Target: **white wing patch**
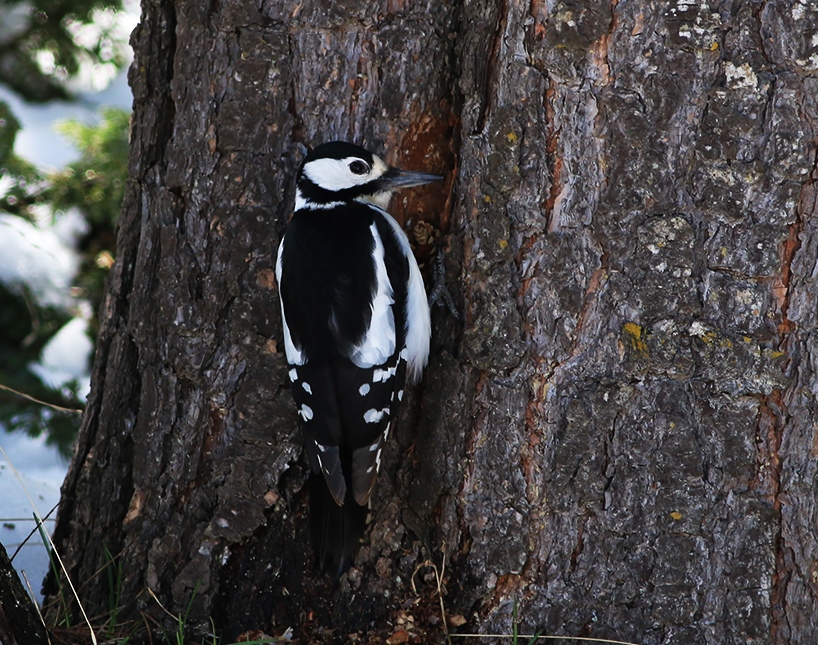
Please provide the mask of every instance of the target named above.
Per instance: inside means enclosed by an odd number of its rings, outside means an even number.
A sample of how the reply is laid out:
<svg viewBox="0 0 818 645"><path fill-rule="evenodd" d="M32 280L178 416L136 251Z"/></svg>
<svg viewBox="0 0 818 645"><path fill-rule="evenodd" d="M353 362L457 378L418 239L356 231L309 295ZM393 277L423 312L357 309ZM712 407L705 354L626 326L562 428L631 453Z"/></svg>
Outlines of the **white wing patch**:
<svg viewBox="0 0 818 645"><path fill-rule="evenodd" d="M351 354L350 359L356 366L366 368L383 363L394 353L396 344L396 336L394 314L392 306L394 302L393 290L388 276L384 259L384 248L374 223L369 227L374 240L374 246L372 257L375 264L377 290L371 304L372 312L370 324L362 341Z"/></svg>
<svg viewBox="0 0 818 645"><path fill-rule="evenodd" d="M304 354L294 345L284 313L283 304L282 307L282 323L284 332L285 350L285 354L289 364L299 365L303 365L306 361Z"/></svg>
<svg viewBox="0 0 818 645"><path fill-rule="evenodd" d="M373 383L381 382L385 382L395 375L397 370L397 366L392 366L392 367L385 369L378 368L373 371Z"/></svg>
<svg viewBox="0 0 818 645"><path fill-rule="evenodd" d="M389 408L385 408L381 410L370 409L365 412L363 416L366 423L377 423L381 421L385 415L389 414Z"/></svg>
<svg viewBox="0 0 818 645"><path fill-rule="evenodd" d="M284 242L287 235L283 236L278 248L275 273L276 275L276 279L279 289L279 293L281 288L282 266L282 258L283 254Z"/></svg>
<svg viewBox="0 0 818 645"><path fill-rule="evenodd" d="M416 260L412 252L407 236L395 219L384 210L378 209L380 213L393 228L402 250L407 259L409 267L409 280L407 300L406 345L407 374L410 382L417 382L428 360L431 331L431 327L429 307L423 280Z"/></svg>
<svg viewBox="0 0 818 645"><path fill-rule="evenodd" d="M284 311L284 304L281 298L282 260L284 246L286 235L280 242L276 264L276 279L278 284L281 308L282 320L284 335L285 353L288 363L292 365L304 365L306 358L302 351L294 345Z"/></svg>

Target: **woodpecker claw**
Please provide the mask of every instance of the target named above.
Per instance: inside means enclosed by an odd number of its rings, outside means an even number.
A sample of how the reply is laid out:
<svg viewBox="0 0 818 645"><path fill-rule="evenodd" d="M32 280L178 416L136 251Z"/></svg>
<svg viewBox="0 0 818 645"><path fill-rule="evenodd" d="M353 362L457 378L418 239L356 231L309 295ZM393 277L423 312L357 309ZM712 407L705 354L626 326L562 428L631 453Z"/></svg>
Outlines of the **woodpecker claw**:
<svg viewBox="0 0 818 645"><path fill-rule="evenodd" d="M447 310L456 319L462 322L461 317L456 307L452 296L446 285L445 275L444 254L441 248L438 248L433 269L433 287L428 299L430 309L436 305Z"/></svg>

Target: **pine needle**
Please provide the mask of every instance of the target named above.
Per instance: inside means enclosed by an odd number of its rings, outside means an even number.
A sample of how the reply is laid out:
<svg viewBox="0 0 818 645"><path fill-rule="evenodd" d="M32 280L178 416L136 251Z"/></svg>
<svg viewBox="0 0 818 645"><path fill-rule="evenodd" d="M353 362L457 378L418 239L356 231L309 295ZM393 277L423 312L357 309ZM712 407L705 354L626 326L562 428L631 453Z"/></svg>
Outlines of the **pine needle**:
<svg viewBox="0 0 818 645"><path fill-rule="evenodd" d="M32 599L32 603L45 630L46 637L49 645L51 645L51 642L48 628L45 622L37 602L34 601L35 594L32 586L25 572L26 571L20 571L28 588L30 595Z"/></svg>
<svg viewBox="0 0 818 645"><path fill-rule="evenodd" d="M37 404L51 408L58 411L75 414L82 414L84 410L76 408L68 408L60 406L43 401L5 385L0 384L0 390L7 391L17 396L25 399Z"/></svg>

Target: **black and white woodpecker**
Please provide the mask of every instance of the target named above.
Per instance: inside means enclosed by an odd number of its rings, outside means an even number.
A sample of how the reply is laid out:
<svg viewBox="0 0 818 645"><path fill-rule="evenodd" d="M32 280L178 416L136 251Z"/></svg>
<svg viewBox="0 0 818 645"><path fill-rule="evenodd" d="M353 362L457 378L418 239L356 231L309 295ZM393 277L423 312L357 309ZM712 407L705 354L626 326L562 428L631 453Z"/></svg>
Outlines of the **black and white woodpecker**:
<svg viewBox="0 0 818 645"><path fill-rule="evenodd" d="M403 229L385 210L394 191L443 179L437 175L399 170L388 166L381 158L359 146L343 142L329 142L317 147L306 156L298 174L294 212L279 246L276 269L281 302L285 349L292 393L300 417L305 448L311 466L310 511L313 543L320 568L340 576L352 563L365 528L367 508L381 464L382 452L407 380L417 382L427 362L431 330L429 308L421 274Z"/></svg>

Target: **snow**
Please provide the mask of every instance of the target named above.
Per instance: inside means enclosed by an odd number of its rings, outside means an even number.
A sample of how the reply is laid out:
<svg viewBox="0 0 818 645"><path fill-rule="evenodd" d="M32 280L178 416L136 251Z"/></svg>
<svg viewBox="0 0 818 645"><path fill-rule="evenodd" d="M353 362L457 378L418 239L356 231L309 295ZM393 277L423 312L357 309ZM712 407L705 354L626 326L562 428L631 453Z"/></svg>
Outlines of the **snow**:
<svg viewBox="0 0 818 645"><path fill-rule="evenodd" d="M67 464L65 460L60 454L56 446L48 444L44 434L37 437L32 437L22 432L6 432L4 428L0 426L3 432L0 436L0 444L14 468L21 472L25 481L36 481L49 489L58 491L63 481L67 468ZM38 504L37 509L43 513L47 513L57 500L46 499L42 507ZM11 474L7 461L0 452L0 472ZM4 503L6 496L0 494L0 504ZM26 498L27 513L31 513L31 509ZM0 518L5 517L4 513L0 512Z"/></svg>
<svg viewBox="0 0 818 645"><path fill-rule="evenodd" d="M91 313L89 304L72 296L69 289L80 262L75 250L77 239L85 232L87 225L78 211L68 211L55 218L48 209L38 213L34 224L5 213L0 213L0 281L18 293L25 287L39 304L60 307L76 314L44 347L38 362L28 366L44 383L58 388L73 380L80 381L80 395L84 400L89 386L89 367L92 345L87 333ZM45 435L34 439L21 432L9 433L0 425L0 444L20 478L0 452L0 540L10 555L24 542L13 562L17 569L26 572L37 600L41 602L40 586L48 567L48 554L38 533L27 539L28 534L37 527L32 514L36 511L43 518L60 500L60 487L68 467L57 448L46 443ZM89 92L81 94L77 102L57 101L42 105L28 104L4 86L0 86L0 101L7 102L22 126L15 140L15 153L43 169L60 168L79 158L78 151L53 130L55 121L73 119L85 122L96 122L100 106L131 108L132 98L127 82L127 65L104 91L89 93L110 79L110 68L100 65L82 72L78 82ZM8 41L28 25L30 2L25 1L0 8L0 44ZM139 6L137 0L125 0L126 14L119 16L119 29L129 33L138 22ZM92 41L94 27L77 28L72 33L77 41ZM110 27L113 16L102 13L98 18L103 27ZM55 512L44 521L49 533L53 530ZM0 176L0 195L9 189L8 180Z"/></svg>
<svg viewBox="0 0 818 645"><path fill-rule="evenodd" d="M50 209L42 208L35 213L35 223L0 212L0 280L11 290L19 293L25 291L42 306L55 306L78 314L56 333L42 349L39 362L29 364L29 369L49 386L59 389L71 381L79 382L79 394L84 400L90 388L89 361L93 347L87 332L92 309L88 303L72 296L70 290L80 262L75 245L88 226L79 210L70 210L54 218ZM46 444L45 435L34 439L21 432L9 433L0 426L0 445L20 474L18 479L5 459L0 459L0 539L10 556L22 545L12 561L18 570L26 573L37 600L41 602L40 585L49 565L48 553L37 531L29 539L28 534L37 527L33 515L35 510L40 517L47 515L60 499L60 487L67 468L56 447ZM44 523L50 534L53 529L54 514Z"/></svg>
<svg viewBox="0 0 818 645"><path fill-rule="evenodd" d="M42 599L40 587L48 568L48 554L37 531L29 538L29 533L36 528L34 513L45 520L44 525L50 534L53 530L56 511L46 518L60 499L60 488L67 466L55 447L46 445L44 436L34 439L20 432L10 433L3 431L0 435L0 443L9 461L0 457L0 539L10 558L20 548L12 562L17 570L25 573L39 603ZM12 470L9 460L20 475L19 480Z"/></svg>
<svg viewBox="0 0 818 645"><path fill-rule="evenodd" d="M79 101L54 101L44 104L27 103L16 94L0 84L0 101L5 101L23 126L15 140L15 153L41 168L54 169L62 167L78 159L80 154L73 146L54 131L54 122L71 119L87 123L97 122L100 106L118 107L128 109L132 107L132 96L127 80L127 72L132 54L129 46L125 54L128 61L114 78L107 65L87 66L81 70L77 83L72 85L72 90L79 90ZM28 15L25 9L28 3L22 3L14 10L0 7L0 43L14 36L14 30L26 28ZM124 11L116 17L117 24L116 31L127 36L138 23L140 10L138 0L124 0ZM75 30L74 39L85 41L94 34L94 25ZM113 16L108 12L102 11L98 18L110 27Z"/></svg>
<svg viewBox="0 0 818 645"><path fill-rule="evenodd" d="M70 286L80 261L73 246L87 224L77 211L64 214L52 226L50 213L40 213L36 220L47 223L38 225L8 214L0 213L0 280L11 289L19 292L25 288L40 304L68 308L81 314L64 325L43 348L39 362L30 364L29 369L48 385L59 389L72 380L80 383L79 394L84 400L90 388L89 361L93 347L87 333L90 305L70 295ZM20 474L19 479L5 460L0 458L0 539L10 556L21 546L13 562L18 571L25 572L39 603L41 582L48 569L48 554L37 531L28 539L29 533L37 527L33 515L35 511L41 517L47 516L60 499L60 488L67 466L55 446L47 445L45 435L33 439L22 432L9 433L0 426L0 443L10 462ZM50 534L53 529L53 515L44 523Z"/></svg>
<svg viewBox="0 0 818 645"><path fill-rule="evenodd" d="M0 46L4 46L11 42L25 31L30 26L32 4L28 2L21 2L0 7Z"/></svg>
<svg viewBox="0 0 818 645"><path fill-rule="evenodd" d="M26 287L41 306L52 306L68 308L76 301L70 295L70 287L79 265L79 259L75 251L63 241L67 231L50 227L37 226L19 217L5 213L0 213L0 279L12 292L21 293ZM70 211L63 216L75 220L75 226L85 222L78 212Z"/></svg>
<svg viewBox="0 0 818 645"><path fill-rule="evenodd" d="M23 126L15 138L15 153L39 167L54 170L79 159L79 153L73 146L54 130L54 124L59 121L76 120L85 123L96 123L99 118L98 113L100 106L106 106L130 109L132 104L132 97L127 82L127 65L104 91L91 95L84 95L78 102L55 101L45 104L29 104L0 84L0 101L5 101Z"/></svg>
<svg viewBox="0 0 818 645"><path fill-rule="evenodd" d="M90 387L89 363L93 350L93 345L88 335L88 322L81 318L74 318L67 323L50 339L41 352L40 363L29 363L29 368L48 387L58 390L72 381L79 382L78 396L84 401L87 397Z"/></svg>

